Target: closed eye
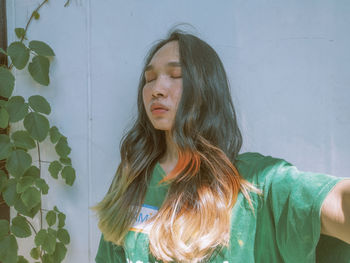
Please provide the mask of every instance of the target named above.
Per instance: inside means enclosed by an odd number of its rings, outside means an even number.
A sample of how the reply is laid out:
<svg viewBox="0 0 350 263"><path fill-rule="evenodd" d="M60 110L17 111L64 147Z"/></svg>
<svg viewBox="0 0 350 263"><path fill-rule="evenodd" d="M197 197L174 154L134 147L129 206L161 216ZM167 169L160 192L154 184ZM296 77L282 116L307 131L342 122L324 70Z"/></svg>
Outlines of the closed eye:
<svg viewBox="0 0 350 263"><path fill-rule="evenodd" d="M169 70L168 74L169 74L171 78L181 78L182 76L181 68L179 67L174 67L176 68L171 68L171 70Z"/></svg>
<svg viewBox="0 0 350 263"><path fill-rule="evenodd" d="M181 70L179 73L179 71L175 71L173 72L170 74L169 74L171 78L182 78Z"/></svg>
<svg viewBox="0 0 350 263"><path fill-rule="evenodd" d="M151 82L155 80L157 76L152 72L146 72L145 75L145 82L147 83Z"/></svg>

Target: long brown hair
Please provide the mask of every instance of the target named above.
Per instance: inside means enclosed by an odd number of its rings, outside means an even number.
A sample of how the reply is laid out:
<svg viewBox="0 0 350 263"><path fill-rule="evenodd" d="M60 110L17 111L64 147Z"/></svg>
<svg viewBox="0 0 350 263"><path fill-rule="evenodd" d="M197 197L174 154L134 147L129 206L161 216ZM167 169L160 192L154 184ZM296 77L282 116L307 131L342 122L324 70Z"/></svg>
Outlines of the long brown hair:
<svg viewBox="0 0 350 263"><path fill-rule="evenodd" d="M158 49L167 43L174 40L178 41L183 84L183 92L177 111L174 125L171 132L179 153L178 163L171 173L162 180L169 182L169 191L157 214L150 220L152 227L149 236L151 253L157 258L165 262L175 261L184 262L198 262L209 257L215 249L227 245L229 241L231 212L240 190L251 204L248 190L259 191L240 176L234 164L242 143L242 137L237 124L235 112L224 67L217 54L208 44L194 35L176 30L170 33L167 38L158 42L150 51L145 61L138 88L138 116L133 126L121 140L121 161L111 185L104 199L92 208L97 212L99 219L98 225L106 240L121 245L143 203L148 184L155 165L166 151L165 132L154 128L148 118L143 104L142 91L145 81L144 70Z"/></svg>

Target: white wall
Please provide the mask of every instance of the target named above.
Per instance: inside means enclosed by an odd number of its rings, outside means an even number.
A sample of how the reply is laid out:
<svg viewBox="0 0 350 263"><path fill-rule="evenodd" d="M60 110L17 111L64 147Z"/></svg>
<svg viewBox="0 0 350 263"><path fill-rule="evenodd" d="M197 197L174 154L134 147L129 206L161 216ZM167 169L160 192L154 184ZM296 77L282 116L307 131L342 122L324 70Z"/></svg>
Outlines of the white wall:
<svg viewBox="0 0 350 263"><path fill-rule="evenodd" d="M50 1L40 10L41 18L31 24L27 38L45 41L51 45L56 54L51 67L51 85L46 87L35 84L26 73L17 72L15 94L40 94L46 97L52 106L51 123L58 126L67 137L72 150L71 156L77 172L77 180L72 188L48 178L50 185L49 197L44 202L49 208L56 203L67 215L67 227L71 235L71 241L65 262L94 262L99 236L96 219L88 209L103 197L111 181L119 161L119 141L123 131L136 111L135 101L138 80L145 53L155 40L164 37L169 28L178 22L188 22L196 28L195 32L217 50L225 65L231 84L233 97L244 137L243 151L253 151L284 158L303 170L327 173L339 176L349 176L350 166L350 120L349 92L350 42L348 31L350 24L350 2L343 0L281 1L181 0L176 1L152 0L147 1L135 0L122 1L72 0L69 7L63 8L65 1ZM15 40L14 27L24 27L31 13L41 1L37 0L7 0L9 43ZM45 160L52 160L56 157L48 142L44 142L42 147Z"/></svg>

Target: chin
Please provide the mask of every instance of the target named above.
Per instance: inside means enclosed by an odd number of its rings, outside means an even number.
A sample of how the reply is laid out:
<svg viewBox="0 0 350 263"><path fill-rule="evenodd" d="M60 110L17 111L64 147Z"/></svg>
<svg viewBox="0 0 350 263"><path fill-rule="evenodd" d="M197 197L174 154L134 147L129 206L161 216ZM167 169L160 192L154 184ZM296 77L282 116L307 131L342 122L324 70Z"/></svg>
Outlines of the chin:
<svg viewBox="0 0 350 263"><path fill-rule="evenodd" d="M171 129L172 128L168 126L170 125L154 124L154 123L152 124L155 129L158 130L162 130L166 131Z"/></svg>
<svg viewBox="0 0 350 263"><path fill-rule="evenodd" d="M149 118L150 123L152 124L153 128L157 130L170 131L172 128L173 123L169 120L164 118L154 119L153 118Z"/></svg>
<svg viewBox="0 0 350 263"><path fill-rule="evenodd" d="M160 130L167 131L171 129L167 127L155 126L153 127L157 130Z"/></svg>

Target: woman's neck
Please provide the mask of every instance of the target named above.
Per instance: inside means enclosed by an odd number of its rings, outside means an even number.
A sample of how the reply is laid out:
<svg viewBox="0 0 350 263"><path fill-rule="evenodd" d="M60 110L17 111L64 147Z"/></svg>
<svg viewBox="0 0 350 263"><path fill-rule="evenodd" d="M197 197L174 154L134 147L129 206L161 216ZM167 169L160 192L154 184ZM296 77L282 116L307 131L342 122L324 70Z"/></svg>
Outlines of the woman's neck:
<svg viewBox="0 0 350 263"><path fill-rule="evenodd" d="M166 139L166 151L159 161L163 169L167 174L171 171L172 171L175 166L176 166L178 159L178 151L176 146L174 142L170 133L171 132L165 131Z"/></svg>

